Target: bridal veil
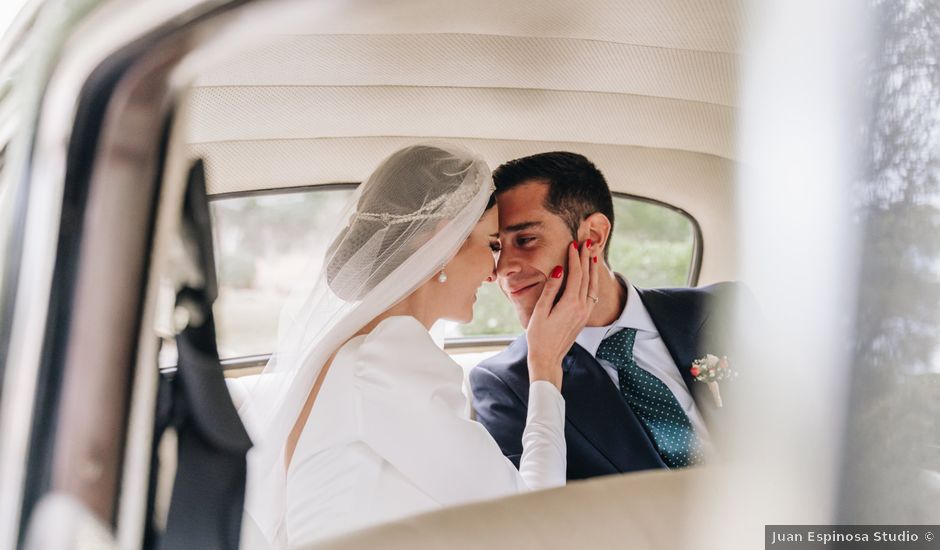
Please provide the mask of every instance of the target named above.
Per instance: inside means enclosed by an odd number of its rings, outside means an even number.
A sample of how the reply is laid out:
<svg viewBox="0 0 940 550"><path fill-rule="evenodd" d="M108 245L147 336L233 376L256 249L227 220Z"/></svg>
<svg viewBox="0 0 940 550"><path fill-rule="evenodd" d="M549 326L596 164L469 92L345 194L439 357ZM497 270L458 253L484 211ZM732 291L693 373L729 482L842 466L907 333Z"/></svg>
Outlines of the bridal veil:
<svg viewBox="0 0 940 550"><path fill-rule="evenodd" d="M490 170L483 160L465 148L451 144L436 142L409 146L390 155L356 191L344 210L336 215L337 230L317 272L296 284L280 317L277 349L260 376L255 378L239 411L255 446L249 453L245 521L253 523L268 544L277 547L283 542L285 474L285 442L322 367L333 353L366 324L430 279L456 254L484 212L492 187Z"/></svg>

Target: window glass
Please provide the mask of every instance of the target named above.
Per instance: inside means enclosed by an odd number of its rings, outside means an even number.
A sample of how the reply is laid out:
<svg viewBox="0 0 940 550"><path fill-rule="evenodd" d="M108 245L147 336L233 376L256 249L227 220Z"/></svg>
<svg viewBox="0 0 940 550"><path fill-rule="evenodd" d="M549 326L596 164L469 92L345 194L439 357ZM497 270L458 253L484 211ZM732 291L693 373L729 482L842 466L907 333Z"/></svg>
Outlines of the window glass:
<svg viewBox="0 0 940 550"><path fill-rule="evenodd" d="M609 257L614 271L623 274L636 286L648 288L657 287L680 287L689 285L696 242L696 231L690 218L676 210L655 203L619 196L614 199L615 224Z"/></svg>
<svg viewBox="0 0 940 550"><path fill-rule="evenodd" d="M306 270L318 269L311 262L323 256L328 244L326 240L335 228L335 216L352 194L352 186L333 187L214 199L211 204L216 244L216 257L220 287L216 310L220 356L233 357L269 353L275 349L279 313L292 287ZM686 286L689 282L695 244L695 228L688 217L667 207L618 195L614 200L616 221L610 256L612 266L638 286ZM485 284L479 292L472 323L465 325L449 323L445 330L446 338L513 336L523 331L512 306L495 284Z"/></svg>
<svg viewBox="0 0 940 550"><path fill-rule="evenodd" d="M271 194L218 199L209 203L213 222L219 285L219 295L215 308L220 357L235 357L273 352L276 344L279 313L298 277L314 276L303 271L319 268L310 263L323 256L328 245L324 238L335 230L336 216L351 196L354 188L347 186Z"/></svg>

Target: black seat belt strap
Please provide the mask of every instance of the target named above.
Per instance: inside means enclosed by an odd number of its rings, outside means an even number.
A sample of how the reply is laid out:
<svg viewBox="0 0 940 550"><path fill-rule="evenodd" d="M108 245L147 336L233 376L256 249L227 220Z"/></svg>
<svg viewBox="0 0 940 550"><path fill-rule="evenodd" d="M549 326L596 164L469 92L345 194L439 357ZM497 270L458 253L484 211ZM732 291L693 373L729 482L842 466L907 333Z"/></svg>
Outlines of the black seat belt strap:
<svg viewBox="0 0 940 550"><path fill-rule="evenodd" d="M246 455L251 443L228 393L217 354L214 329L210 312L206 323L198 327L189 327L178 335L179 367L172 385L172 423L178 434L178 464L166 529L159 548L168 550L187 548L234 550L238 548L246 478Z"/></svg>
<svg viewBox="0 0 940 550"><path fill-rule="evenodd" d="M160 403L167 418L157 420L157 429L169 425L176 429L178 440L178 462L165 531L156 544L160 550L192 549L209 550L234 550L238 548L244 499L247 466L246 457L251 443L228 391L219 359L212 308L217 292L209 215L202 161L193 165L184 206L183 231L192 256L201 272L202 281L184 286L177 296L177 307L183 307L190 313L188 325L177 335L178 365L175 377L160 388L170 396L162 395Z"/></svg>

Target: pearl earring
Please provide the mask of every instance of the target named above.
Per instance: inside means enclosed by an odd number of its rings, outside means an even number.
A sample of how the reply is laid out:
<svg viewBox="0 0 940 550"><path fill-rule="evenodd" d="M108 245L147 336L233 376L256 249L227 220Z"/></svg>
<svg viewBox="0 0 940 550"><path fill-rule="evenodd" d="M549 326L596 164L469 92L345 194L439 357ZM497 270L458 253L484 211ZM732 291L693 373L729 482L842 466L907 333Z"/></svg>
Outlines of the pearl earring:
<svg viewBox="0 0 940 550"><path fill-rule="evenodd" d="M444 269L442 268L438 275L437 279L439 283L443 283L442 284L446 282L448 278L446 273Z"/></svg>

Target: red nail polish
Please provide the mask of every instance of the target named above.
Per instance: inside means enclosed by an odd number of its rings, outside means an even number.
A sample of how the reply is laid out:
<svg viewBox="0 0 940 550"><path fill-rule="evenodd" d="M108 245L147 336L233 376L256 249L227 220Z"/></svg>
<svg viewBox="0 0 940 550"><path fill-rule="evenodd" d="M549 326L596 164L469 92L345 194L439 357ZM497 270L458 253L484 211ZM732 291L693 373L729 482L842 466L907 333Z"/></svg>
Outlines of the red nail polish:
<svg viewBox="0 0 940 550"><path fill-rule="evenodd" d="M572 248L577 249L578 247L578 242L573 240L571 244Z"/></svg>
<svg viewBox="0 0 940 550"><path fill-rule="evenodd" d="M598 261L596 256L594 256L593 259L593 263L595 263L596 265L597 261Z"/></svg>
<svg viewBox="0 0 940 550"><path fill-rule="evenodd" d="M592 240L591 239L587 239L585 243L585 246L588 248L590 248L592 244Z"/></svg>
<svg viewBox="0 0 940 550"><path fill-rule="evenodd" d="M551 272L550 277L556 279L561 278L562 274L563 274L563 270L562 266L555 266Z"/></svg>

